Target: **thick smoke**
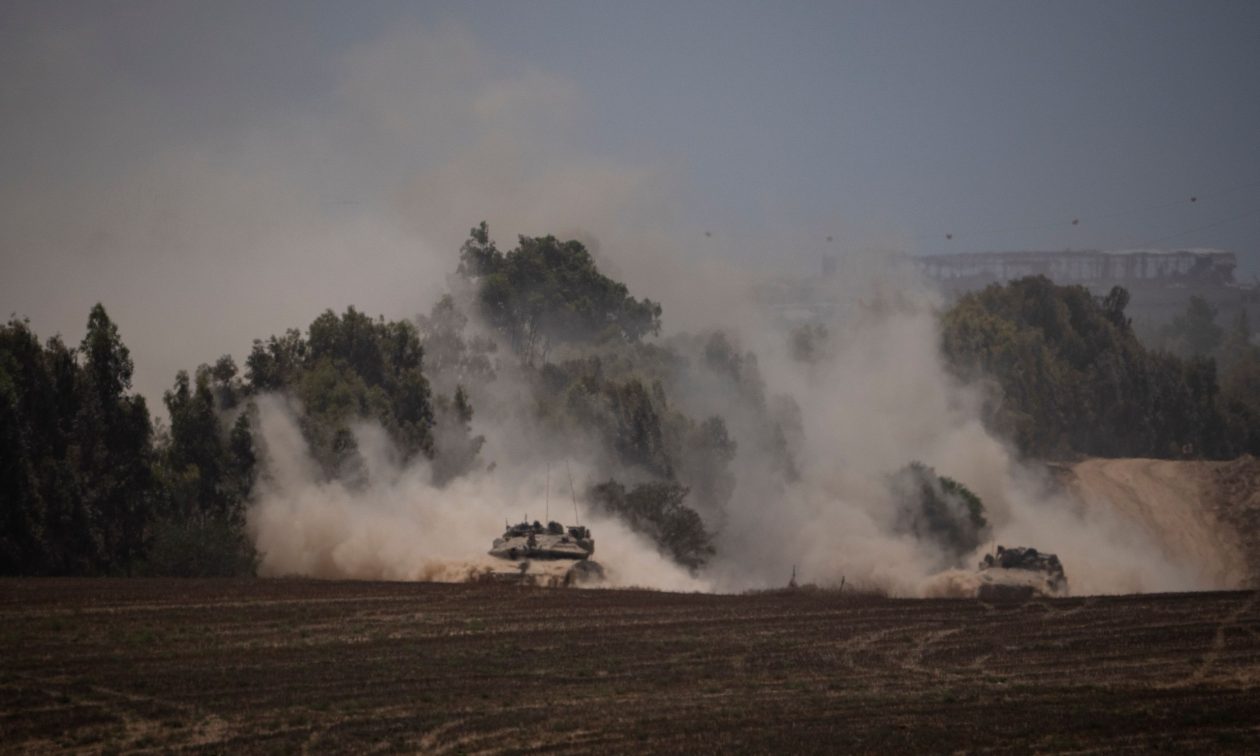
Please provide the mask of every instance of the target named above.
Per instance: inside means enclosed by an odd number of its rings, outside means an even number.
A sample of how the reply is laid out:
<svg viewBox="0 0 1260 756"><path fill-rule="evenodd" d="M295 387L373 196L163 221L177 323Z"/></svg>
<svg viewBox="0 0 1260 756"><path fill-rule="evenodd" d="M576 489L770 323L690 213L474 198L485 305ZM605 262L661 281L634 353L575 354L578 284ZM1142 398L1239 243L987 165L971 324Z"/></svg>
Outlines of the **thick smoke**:
<svg viewBox="0 0 1260 756"><path fill-rule="evenodd" d="M793 359L788 338L752 311L739 319L747 340L755 345L769 394L786 393L802 408L803 438L798 454L799 480L779 484L742 451L734 465L738 479L711 574L726 589L780 584L795 564L802 578L825 584L838 582L842 576L902 595L949 594L948 580L934 573L940 557L929 543L891 535L896 511L887 484L888 477L913 459L922 461L973 489L986 503L994 543L1031 546L1060 554L1073 591L1080 594L1209 588L1193 566L1175 564L1133 524L1098 510L1084 511L1013 457L1009 448L986 430L980 420L980 394L949 377L939 352L938 299L911 275L876 255L847 260L837 277L814 291L818 301L836 304L829 337L811 362ZM964 566L973 568L983 553L977 551ZM741 450L754 448L741 439Z"/></svg>
<svg viewBox="0 0 1260 756"><path fill-rule="evenodd" d="M246 347L252 339L351 305L397 319L441 294L450 258L470 224L486 217L505 235L557 233L659 224L670 181L651 165L614 160L573 147L582 104L572 80L502 57L459 23L425 25L405 17L332 53L312 59L307 27L286 13L260 14L216 5L197 10L160 4L145 10L142 25L128 15L79 10L44 14L17 8L0 54L4 181L0 181L0 249L5 257L0 292L6 311L29 316L41 332L80 333L92 304L104 302L136 359L135 387L156 410L176 371ZM145 77L123 61L157 48L176 54L167 76ZM294 87L288 77L299 73L306 86ZM225 55L224 38L239 48Z"/></svg>
<svg viewBox="0 0 1260 756"><path fill-rule="evenodd" d="M521 471L505 466L460 478L439 489L431 484L429 464L399 465L390 441L380 427L364 423L353 429L367 468L368 483L355 490L337 481L323 481L298 426L296 407L286 398L272 395L258 399L260 440L265 451L266 473L258 488L249 524L262 558L262 575L301 575L328 578L463 581L497 566L485 553L507 519L544 518L546 511L572 510L572 499L545 470ZM708 590L710 585L659 555L654 548L616 521L585 516L582 521L594 529L599 557L609 565L612 586L642 585L674 590Z"/></svg>
<svg viewBox="0 0 1260 756"><path fill-rule="evenodd" d="M800 579L824 585L854 584L902 595L966 595L976 588L971 569L939 571L943 556L935 545L895 531L896 510L888 477L914 459L966 484L984 500L995 543L1032 546L1060 554L1074 594L1217 588L1193 566L1174 563L1135 525L1101 509L1084 510L1015 458L980 422L980 393L951 379L939 356L938 300L906 273L877 259L855 260L812 296L835 305L827 331L804 358L793 346L787 329L759 305L749 305L743 275L730 275L731 291L712 284L710 312L723 314L723 343L742 355L743 380L730 380L694 358L672 389L672 397L690 417L723 416L737 445L733 492L719 510L697 507L715 536L716 556L695 576L613 518L596 518L574 502L592 484L613 475L633 479L637 472L617 464L583 428L557 428L535 418L530 385L508 354L496 377L473 392L478 411L473 430L486 436L481 468L442 487L433 486L429 462L400 465L383 431L365 424L355 430L369 479L359 490L319 480L287 400L271 396L260 403L261 433L268 467L251 520L266 573L360 578L462 580L492 565L485 551L506 520L579 517L595 531L598 560L611 570L613 584L680 590L736 591L784 586L795 568ZM662 341L685 356L712 340L679 334ZM778 406L797 409L784 414L799 427L766 422ZM979 561L983 548L959 566L969 568ZM775 449L791 457L786 469Z"/></svg>

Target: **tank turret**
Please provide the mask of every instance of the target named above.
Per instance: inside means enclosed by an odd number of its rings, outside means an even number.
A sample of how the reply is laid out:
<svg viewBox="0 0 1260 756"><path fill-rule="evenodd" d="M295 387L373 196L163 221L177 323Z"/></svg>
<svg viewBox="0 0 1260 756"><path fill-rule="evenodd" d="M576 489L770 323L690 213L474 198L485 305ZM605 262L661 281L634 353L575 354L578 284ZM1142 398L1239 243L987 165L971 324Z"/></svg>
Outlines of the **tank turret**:
<svg viewBox="0 0 1260 756"><path fill-rule="evenodd" d="M1031 547L1016 547L1008 548L998 545L994 554L987 554L978 566L980 584L977 593L978 598L989 600L1020 600L1038 596L1066 596L1068 591L1067 579L1058 555L1041 552Z"/></svg>
<svg viewBox="0 0 1260 756"><path fill-rule="evenodd" d="M605 576L602 566L590 559L594 551L594 541L588 528L581 526L565 526L553 520L545 525L538 521L508 525L502 536L494 540L489 554L499 559L516 563L515 569L500 574L504 577L535 584L556 585L571 585L599 581Z"/></svg>

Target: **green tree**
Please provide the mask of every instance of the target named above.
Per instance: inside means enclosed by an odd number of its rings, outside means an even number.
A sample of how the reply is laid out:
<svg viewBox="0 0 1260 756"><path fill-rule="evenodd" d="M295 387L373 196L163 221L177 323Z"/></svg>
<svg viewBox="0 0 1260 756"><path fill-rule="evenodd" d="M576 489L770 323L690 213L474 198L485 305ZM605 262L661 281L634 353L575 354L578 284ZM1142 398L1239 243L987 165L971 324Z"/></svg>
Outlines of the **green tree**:
<svg viewBox="0 0 1260 756"><path fill-rule="evenodd" d="M503 267L504 257L490 237L487 223L483 220L478 226L470 230L470 237L461 247L458 273L462 276L473 279L481 278L498 272Z"/></svg>
<svg viewBox="0 0 1260 756"><path fill-rule="evenodd" d="M164 464L182 483L172 494L173 515L181 519L218 520L233 529L244 528L246 502L256 476L256 458L248 410L239 413L229 428L224 423L223 411L216 401L215 390L216 379L212 368L203 365L190 385L188 373L181 371L177 374L174 388L163 395L171 420L169 441L164 451Z"/></svg>
<svg viewBox="0 0 1260 756"><path fill-rule="evenodd" d="M1185 311L1174 318L1172 322L1165 328L1164 337L1171 350L1181 356L1190 357L1199 357L1213 355L1221 343L1224 333L1222 328L1215 322L1218 311L1200 296L1191 296Z"/></svg>
<svg viewBox="0 0 1260 756"><path fill-rule="evenodd" d="M0 572L11 574L90 574L131 572L142 557L157 494L153 474L152 430L144 400L129 393L132 369L130 355L104 308L98 303L89 314L87 333L78 350L70 349L56 336L43 346L25 321L11 320L0 332Z"/></svg>
<svg viewBox="0 0 1260 756"><path fill-rule="evenodd" d="M740 352L723 331L716 331L709 335L704 345L703 358L705 366L719 376L728 381L742 399L759 408L765 408L765 387L759 369L756 355L751 352Z"/></svg>
<svg viewBox="0 0 1260 756"><path fill-rule="evenodd" d="M0 330L0 574L19 574L36 570L43 560L45 508L36 467L49 452L50 442L45 424L52 421L51 385L47 374L43 350L25 322L14 319Z"/></svg>
<svg viewBox="0 0 1260 756"><path fill-rule="evenodd" d="M295 383L306 362L307 343L298 329L289 329L281 337L273 336L266 341L255 340L250 354L246 361L246 384L251 393L258 393L281 390Z"/></svg>
<svg viewBox="0 0 1260 756"><path fill-rule="evenodd" d="M1043 277L1031 277L963 296L942 318L942 349L953 372L965 381L987 383L993 388L986 418L991 426L1011 438L1024 454L1062 459L1077 454L1109 456L1224 456L1230 453L1213 364L1205 358L1180 359L1172 355L1148 352L1138 340L1123 309L1128 297L1118 288L1099 301L1082 287L1058 287Z"/></svg>
<svg viewBox="0 0 1260 756"><path fill-rule="evenodd" d="M610 452L625 465L637 466L657 476L672 479L675 474L667 437L668 410L660 404L664 397L654 398L638 377L612 381L604 376L602 362L597 357L587 360L570 362L559 368L547 371L548 376L569 373L571 378L551 379L563 386L563 411L568 421L595 432Z"/></svg>
<svg viewBox="0 0 1260 756"><path fill-rule="evenodd" d="M698 514L684 504L689 489L676 483L658 482L639 484L629 491L615 479L593 486L587 498L596 510L616 515L628 524L632 529L657 543L667 555L680 564L694 570L702 566L714 553L711 538Z"/></svg>
<svg viewBox="0 0 1260 756"><path fill-rule="evenodd" d="M431 458L434 453L434 410L430 385L423 371L424 353L415 324L372 318L350 306L341 316L328 309L312 322L306 334L291 328L282 336L256 341L246 364L246 379L236 394L237 400L265 392L286 392L298 398L302 411L299 424L316 460L328 477L365 483L366 471L350 426L359 419L373 419L385 429L406 460L420 454ZM210 371L223 394L233 395L234 378L219 379L232 371L218 364Z"/></svg>
<svg viewBox="0 0 1260 756"><path fill-rule="evenodd" d="M956 566L962 558L981 546L989 537L990 531L982 501L964 485L947 477L937 475L933 469L914 460L891 477L889 484L896 506L895 530L937 547L942 553L941 566Z"/></svg>
<svg viewBox="0 0 1260 756"><path fill-rule="evenodd" d="M435 485L442 486L455 478L465 474L477 467L479 453L485 442L484 436L473 435L471 425L473 409L462 386L457 386L454 397L449 400L443 396L438 397L436 416L436 450L433 461L432 478Z"/></svg>
<svg viewBox="0 0 1260 756"><path fill-rule="evenodd" d="M1104 317L1119 329L1130 329L1132 324L1125 311L1130 301L1130 293L1124 288L1117 285L1112 288L1101 303Z"/></svg>
<svg viewBox="0 0 1260 756"><path fill-rule="evenodd" d="M1221 348L1221 385L1220 398L1225 411L1227 447L1234 453L1260 454L1260 349L1252 341L1252 336L1246 309L1241 309L1232 322Z"/></svg>
<svg viewBox="0 0 1260 756"><path fill-rule="evenodd" d="M694 501L706 512L721 512L734 492L735 482L730 466L736 454L737 444L728 431L725 421L719 416L713 416L689 429L681 454L680 477L689 482Z"/></svg>
<svg viewBox="0 0 1260 756"><path fill-rule="evenodd" d="M476 284L482 312L490 325L505 336L526 366L538 359L545 363L553 345L561 343L584 343L612 339L630 343L659 332L661 308L656 303L631 297L626 286L601 274L585 246L577 241L561 242L553 236L533 238L521 236L517 248L502 255L489 240L487 226L481 223L461 252L460 273Z"/></svg>
<svg viewBox="0 0 1260 756"><path fill-rule="evenodd" d="M1252 342L1252 333L1246 308L1241 307L1225 333L1220 348L1220 366L1223 372L1228 373L1236 363L1249 359L1259 348Z"/></svg>
<svg viewBox="0 0 1260 756"><path fill-rule="evenodd" d="M99 570L100 556L83 488L84 480L81 468L82 455L75 441L76 425L83 404L85 383L75 350L67 347L58 336L47 341L43 356L43 376L29 375L26 380L28 390L35 389L42 399L24 412L28 425L26 449L34 476L36 490L31 504L42 510L42 554L24 570L42 574L91 574Z"/></svg>
<svg viewBox="0 0 1260 756"><path fill-rule="evenodd" d="M84 392L75 427L75 440L80 456L82 488L93 530L99 540L100 569L107 572L131 572L143 552L145 527L152 514L154 494L152 471L152 427L143 397L129 394L133 364L128 350L102 305L96 304L90 314L86 334L79 349L84 359Z"/></svg>
<svg viewBox="0 0 1260 756"><path fill-rule="evenodd" d="M427 365L427 374L439 388L470 384L477 385L493 380L496 374L490 358L496 350L495 342L488 338L476 336L469 338L464 337L469 318L455 304L454 298L449 294L442 297L427 316L422 315L416 318Z"/></svg>

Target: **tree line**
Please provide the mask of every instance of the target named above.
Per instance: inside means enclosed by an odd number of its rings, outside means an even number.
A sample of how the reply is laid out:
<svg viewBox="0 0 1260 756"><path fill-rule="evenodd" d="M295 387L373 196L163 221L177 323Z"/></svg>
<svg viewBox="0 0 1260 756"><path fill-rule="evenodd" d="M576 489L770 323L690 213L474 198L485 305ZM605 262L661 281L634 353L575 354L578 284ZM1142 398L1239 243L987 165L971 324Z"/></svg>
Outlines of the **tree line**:
<svg viewBox="0 0 1260 756"><path fill-rule="evenodd" d="M55 337L42 343L25 320L11 319L0 332L0 574L87 575L145 574L226 575L253 573L258 557L246 533L246 510L264 469L254 398L269 392L294 397L301 431L321 476L355 489L370 482L352 426L367 419L384 428L404 462L421 456L431 463L433 484L440 486L481 466L482 437L472 434L473 407L468 389L495 379L498 344L506 344L533 395L545 404L561 392L569 422L592 425L614 455L672 482L675 462L662 454L679 455L686 435L729 445L719 421L698 424L664 411L638 378L620 374L607 380L583 356L555 365L548 360L558 346L576 350L642 346L641 337L659 332L660 306L630 297L626 286L603 275L582 243L522 237L517 249L499 252L482 223L461 250L459 270L495 338L465 335L469 317L450 295L417 321L375 319L350 307L342 315L326 310L307 327L255 341L241 371L229 355L178 376L163 398L171 423L156 427L144 399L131 391L131 355L102 305L92 308L86 336L76 348ZM666 511L676 513L689 489L677 483L670 488L636 485L634 502L655 502L631 523L653 528ZM676 526L660 538L692 538L695 554L708 554L708 535L702 529L680 536ZM661 413L675 425L660 429Z"/></svg>
<svg viewBox="0 0 1260 756"><path fill-rule="evenodd" d="M595 466L597 478L583 494L589 507L620 518L680 564L698 570L714 553L713 536L735 489L734 460L775 487L795 482L802 411L790 397L769 395L755 356L722 330L649 340L660 333L662 308L602 273L584 244L548 237L521 237L515 249L500 251L483 222L462 246L451 293L415 321L375 319L355 309L323 312L307 326L254 342L241 371L230 356L179 374L163 398L170 424L154 423L143 398L131 391L132 359L103 305L92 307L83 341L70 347L59 336L41 342L25 320L11 319L0 331L0 574L252 574L259 559L246 532L246 510L265 475L266 450L258 437L256 397L273 392L294 397L302 433L320 475L353 489L371 483L352 427L367 419L384 429L403 460L425 459L437 487L494 463L481 457L485 439L473 432L474 404L528 421L541 438L566 439ZM1222 458L1260 450L1260 350L1253 345L1245 314L1223 329L1206 303L1195 301L1163 334L1165 348L1147 348L1125 314L1128 293L1119 288L1099 299L1085 289L1029 278L966 295L941 315L941 350L958 380L985 387L985 421L1029 457L1062 458L1078 455ZM890 478L899 532L936 543L949 555L967 553L988 533L983 504L961 485L915 462ZM792 353L805 360L825 348L826 330L817 328L789 335ZM697 395L726 397L719 414Z"/></svg>
<svg viewBox="0 0 1260 756"><path fill-rule="evenodd" d="M254 343L243 376L230 356L200 367L191 375L181 370L163 397L171 423L156 428L143 398L131 392L132 360L104 306L93 307L83 341L73 349L56 336L42 344L25 320L12 319L0 329L0 537L0 573L62 575L167 574L171 575L252 574L258 558L245 531L246 508L261 471L253 398L265 392L285 392L299 399L301 430L324 477L356 485L366 479L350 424L365 417L380 423L405 457L435 457L434 432L439 414L448 413L466 437L472 410L462 393L436 407L421 366L423 351L415 324L371 318L351 308L339 316L329 310L316 318L305 333L295 330Z"/></svg>
<svg viewBox="0 0 1260 756"><path fill-rule="evenodd" d="M1244 309L1226 330L1215 324L1216 313L1203 299L1191 298L1186 310L1164 329L1160 347L1148 347L1138 338L1125 311L1130 296L1119 286L1103 297L1094 297L1084 286L1057 286L1041 275L989 287L964 296L942 316L942 349L951 371L963 381L987 386L986 421L1027 456L1058 459L1079 456L1223 459L1260 451L1260 349L1254 345Z"/></svg>

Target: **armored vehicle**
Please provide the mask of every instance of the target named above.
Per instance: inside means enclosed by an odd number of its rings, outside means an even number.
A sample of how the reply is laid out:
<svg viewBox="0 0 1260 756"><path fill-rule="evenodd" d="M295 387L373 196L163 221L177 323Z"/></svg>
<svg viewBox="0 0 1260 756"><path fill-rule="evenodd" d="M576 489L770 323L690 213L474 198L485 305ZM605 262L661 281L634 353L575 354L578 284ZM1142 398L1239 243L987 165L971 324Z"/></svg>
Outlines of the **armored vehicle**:
<svg viewBox="0 0 1260 756"><path fill-rule="evenodd" d="M538 521L509 525L503 535L495 540L489 554L494 557L515 563L515 569L495 573L496 578L553 586L566 586L593 583L603 579L605 575L603 567L589 558L594 553L594 541L588 528L580 526L566 527L553 521L544 526Z"/></svg>
<svg viewBox="0 0 1260 756"><path fill-rule="evenodd" d="M979 565L980 584L977 593L978 598L989 600L1022 600L1036 596L1067 596L1067 581L1062 565L1056 555L1042 552L1030 547L1016 547L1008 548L998 545L994 554L987 554Z"/></svg>

